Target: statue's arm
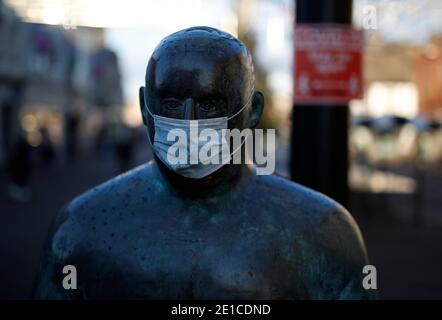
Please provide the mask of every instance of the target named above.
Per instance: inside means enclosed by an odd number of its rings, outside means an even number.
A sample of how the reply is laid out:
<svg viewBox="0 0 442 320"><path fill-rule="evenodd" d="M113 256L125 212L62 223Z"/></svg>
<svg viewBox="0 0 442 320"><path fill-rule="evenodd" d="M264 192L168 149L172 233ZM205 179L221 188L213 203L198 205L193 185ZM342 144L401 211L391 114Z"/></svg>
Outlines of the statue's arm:
<svg viewBox="0 0 442 320"><path fill-rule="evenodd" d="M72 298L64 288L62 284L63 276L62 271L64 263L60 257L54 252L53 243L55 236L60 227L67 218L68 217L67 210L65 209L60 212L50 228L49 235L44 247L43 252L42 259L40 263L40 269L34 284L33 295L33 299L46 300L68 300Z"/></svg>
<svg viewBox="0 0 442 320"><path fill-rule="evenodd" d="M366 275L363 271L364 266L369 265L369 261L363 238L357 224L351 215L342 206L336 206L331 213L326 215L319 228L320 232L318 239L321 247L325 248L325 259L322 260L321 277L323 279L325 288L331 289L322 291L328 293L324 298L329 299L374 299L378 296L376 290L371 289L367 290L363 288L363 280Z"/></svg>
<svg viewBox="0 0 442 320"><path fill-rule="evenodd" d="M33 294L33 299L44 300L69 300L70 298L66 291L63 288L62 283L61 270L56 262L55 258L50 251L45 253L46 257L43 261L40 272L37 278L34 289Z"/></svg>

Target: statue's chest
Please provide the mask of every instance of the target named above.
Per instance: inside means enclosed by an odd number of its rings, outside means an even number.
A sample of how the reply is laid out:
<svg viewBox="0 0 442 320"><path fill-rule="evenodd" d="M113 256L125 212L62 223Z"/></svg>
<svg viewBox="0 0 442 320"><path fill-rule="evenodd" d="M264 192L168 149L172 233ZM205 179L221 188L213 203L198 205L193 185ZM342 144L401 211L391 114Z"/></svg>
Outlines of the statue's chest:
<svg viewBox="0 0 442 320"><path fill-rule="evenodd" d="M280 263L278 248L282 243L276 228L269 226L266 216L258 211L249 212L241 204L235 209L213 203L204 205L195 204L188 206L172 204L163 205L161 212L141 212L116 225L106 243L98 241L90 246L100 245L102 254L109 257L110 263L104 266L110 272L104 273L107 278L118 274L118 282L113 281L113 286L120 286L120 292L135 298L227 298L272 298L276 286L285 285L286 281L280 276L288 273L287 264Z"/></svg>
<svg viewBox="0 0 442 320"><path fill-rule="evenodd" d="M219 221L215 223L203 223L201 220L197 226L194 221L189 225L181 220L175 222L175 228L172 220L169 226L146 226L129 234L115 236L114 251L114 267L123 268L121 285L130 287L137 297L150 298L267 298L271 281L271 260L273 254L258 237L259 230L246 226L242 228L231 225L219 225ZM118 238L126 237L124 242L117 243Z"/></svg>

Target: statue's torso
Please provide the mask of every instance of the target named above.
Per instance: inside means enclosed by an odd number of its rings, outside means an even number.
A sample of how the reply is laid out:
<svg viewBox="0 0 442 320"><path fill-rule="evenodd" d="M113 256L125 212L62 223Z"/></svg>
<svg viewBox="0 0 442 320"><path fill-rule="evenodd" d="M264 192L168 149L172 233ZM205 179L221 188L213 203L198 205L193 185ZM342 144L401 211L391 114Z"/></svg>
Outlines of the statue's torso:
<svg viewBox="0 0 442 320"><path fill-rule="evenodd" d="M305 189L297 196L287 188L286 182L279 178L265 180L254 178L237 189L209 198L195 200L178 195L156 180L150 181L143 174L150 176L148 168L126 180L126 188L117 187L118 183L107 184L75 201L70 207L69 217L55 234L52 243L54 256L63 258L58 263L68 263L77 266L79 289L75 294L83 298L210 298L318 298L332 294L333 288L321 293L321 282L339 283L345 280L341 274L327 274L329 260L333 259L323 242L316 239L318 232L313 229L327 222L326 209L331 210L330 201L323 198L312 204ZM335 277L336 279L321 279L321 277Z"/></svg>

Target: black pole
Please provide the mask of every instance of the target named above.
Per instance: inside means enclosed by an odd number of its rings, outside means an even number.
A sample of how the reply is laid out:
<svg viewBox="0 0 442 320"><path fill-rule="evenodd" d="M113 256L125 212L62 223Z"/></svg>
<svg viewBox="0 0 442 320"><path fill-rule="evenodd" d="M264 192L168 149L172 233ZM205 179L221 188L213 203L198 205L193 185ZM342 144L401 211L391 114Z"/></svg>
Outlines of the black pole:
<svg viewBox="0 0 442 320"><path fill-rule="evenodd" d="M338 105L334 104L328 105L309 105L297 104L295 100L292 115L291 158L290 168L292 180L328 195L343 205L348 206L348 136L349 114L348 104ZM337 23L350 25L352 21L352 0L296 0L296 24L307 23Z"/></svg>

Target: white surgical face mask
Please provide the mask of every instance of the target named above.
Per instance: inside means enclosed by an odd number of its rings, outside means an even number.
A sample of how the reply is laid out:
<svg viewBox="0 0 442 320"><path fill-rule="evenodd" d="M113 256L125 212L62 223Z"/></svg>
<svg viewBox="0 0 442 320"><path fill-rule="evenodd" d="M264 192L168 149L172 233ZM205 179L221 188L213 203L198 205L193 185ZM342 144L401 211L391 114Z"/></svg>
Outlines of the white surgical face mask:
<svg viewBox="0 0 442 320"><path fill-rule="evenodd" d="M206 177L219 169L224 165L230 162L231 156L239 150L246 139L241 144L237 149L230 153L230 149L229 144L226 139L226 130L228 127L228 121L241 113L251 100L254 90L252 90L252 93L242 108L236 113L230 117L223 117L207 119L189 120L170 118L160 116L152 114L146 104L147 110L154 120L155 132L153 145L149 138L153 151L160 160L171 170L182 176L190 178L199 179Z"/></svg>

